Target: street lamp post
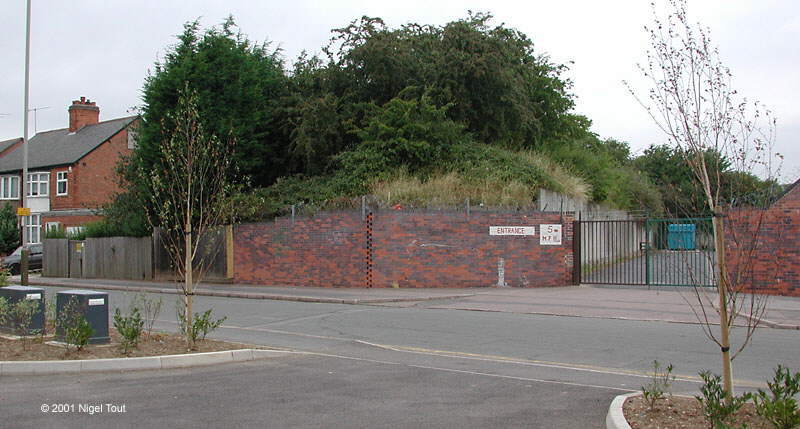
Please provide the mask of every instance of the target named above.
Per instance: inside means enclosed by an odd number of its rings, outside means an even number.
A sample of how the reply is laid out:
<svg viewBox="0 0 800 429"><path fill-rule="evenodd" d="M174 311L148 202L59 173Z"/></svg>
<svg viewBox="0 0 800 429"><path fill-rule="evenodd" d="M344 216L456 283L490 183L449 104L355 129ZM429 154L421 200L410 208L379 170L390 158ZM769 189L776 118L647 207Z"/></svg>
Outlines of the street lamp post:
<svg viewBox="0 0 800 429"><path fill-rule="evenodd" d="M28 204L26 187L28 172L28 130L29 126L28 122L29 108L29 77L30 55L30 38L31 16L31 0L27 0L26 21L25 72L24 88L23 133L23 160L21 186L22 207L27 208ZM27 267L28 251L25 247L28 241L28 237L26 237L26 217L21 215L22 239L21 243L23 247L21 258L21 265L20 269L22 277L21 282L23 285L27 284Z"/></svg>

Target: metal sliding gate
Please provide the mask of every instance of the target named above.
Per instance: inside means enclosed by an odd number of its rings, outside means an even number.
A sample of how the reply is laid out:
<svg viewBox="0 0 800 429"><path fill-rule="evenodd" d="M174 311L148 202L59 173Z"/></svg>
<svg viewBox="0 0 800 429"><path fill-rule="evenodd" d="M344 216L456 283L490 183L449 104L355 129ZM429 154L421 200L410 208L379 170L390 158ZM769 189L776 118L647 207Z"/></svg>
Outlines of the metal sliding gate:
<svg viewBox="0 0 800 429"><path fill-rule="evenodd" d="M581 262L577 272L579 283L588 284L667 286L714 286L716 277L714 245L711 218L676 218L666 219L582 221L576 222L576 260Z"/></svg>

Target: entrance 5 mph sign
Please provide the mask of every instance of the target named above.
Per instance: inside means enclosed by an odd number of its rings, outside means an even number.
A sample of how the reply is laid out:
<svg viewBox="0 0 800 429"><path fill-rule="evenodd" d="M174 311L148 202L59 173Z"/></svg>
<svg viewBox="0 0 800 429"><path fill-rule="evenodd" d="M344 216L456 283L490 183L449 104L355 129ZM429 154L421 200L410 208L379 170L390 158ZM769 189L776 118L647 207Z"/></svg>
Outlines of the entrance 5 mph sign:
<svg viewBox="0 0 800 429"><path fill-rule="evenodd" d="M539 224L540 234L540 245L562 245L562 225L558 224ZM534 236L536 233L536 228L533 226L489 226L489 236Z"/></svg>
<svg viewBox="0 0 800 429"><path fill-rule="evenodd" d="M504 236L508 235L517 236L531 236L535 235L535 226L489 226L489 232L490 236Z"/></svg>

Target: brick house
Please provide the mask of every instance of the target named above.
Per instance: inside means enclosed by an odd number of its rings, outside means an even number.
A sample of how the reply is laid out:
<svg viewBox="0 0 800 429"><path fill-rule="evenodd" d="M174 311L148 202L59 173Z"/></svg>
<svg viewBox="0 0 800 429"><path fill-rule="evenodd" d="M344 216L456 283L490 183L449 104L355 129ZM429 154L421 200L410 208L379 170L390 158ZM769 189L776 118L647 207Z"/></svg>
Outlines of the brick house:
<svg viewBox="0 0 800 429"><path fill-rule="evenodd" d="M130 154L135 144L135 133L132 129L139 117L133 116L100 122L97 104L81 96L69 106L69 128L36 133L28 142L28 206L31 210L31 216L27 217L25 232L28 242L37 243L44 239L44 231L51 228L59 228L70 232L88 222L102 219L96 211L119 190L115 177L115 168L121 156ZM0 204L8 203L18 208L22 201L20 186L23 161L22 138L0 142Z"/></svg>

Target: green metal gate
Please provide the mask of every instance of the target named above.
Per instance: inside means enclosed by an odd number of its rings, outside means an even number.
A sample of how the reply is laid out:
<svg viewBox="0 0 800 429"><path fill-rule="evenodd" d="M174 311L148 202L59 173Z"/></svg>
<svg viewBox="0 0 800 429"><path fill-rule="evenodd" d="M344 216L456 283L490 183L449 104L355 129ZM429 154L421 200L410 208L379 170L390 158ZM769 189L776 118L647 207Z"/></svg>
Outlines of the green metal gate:
<svg viewBox="0 0 800 429"><path fill-rule="evenodd" d="M581 221L576 223L576 261L580 261L580 269L576 271L579 283L590 284L664 286L712 286L716 284L715 253L711 218L657 218L625 220Z"/></svg>

